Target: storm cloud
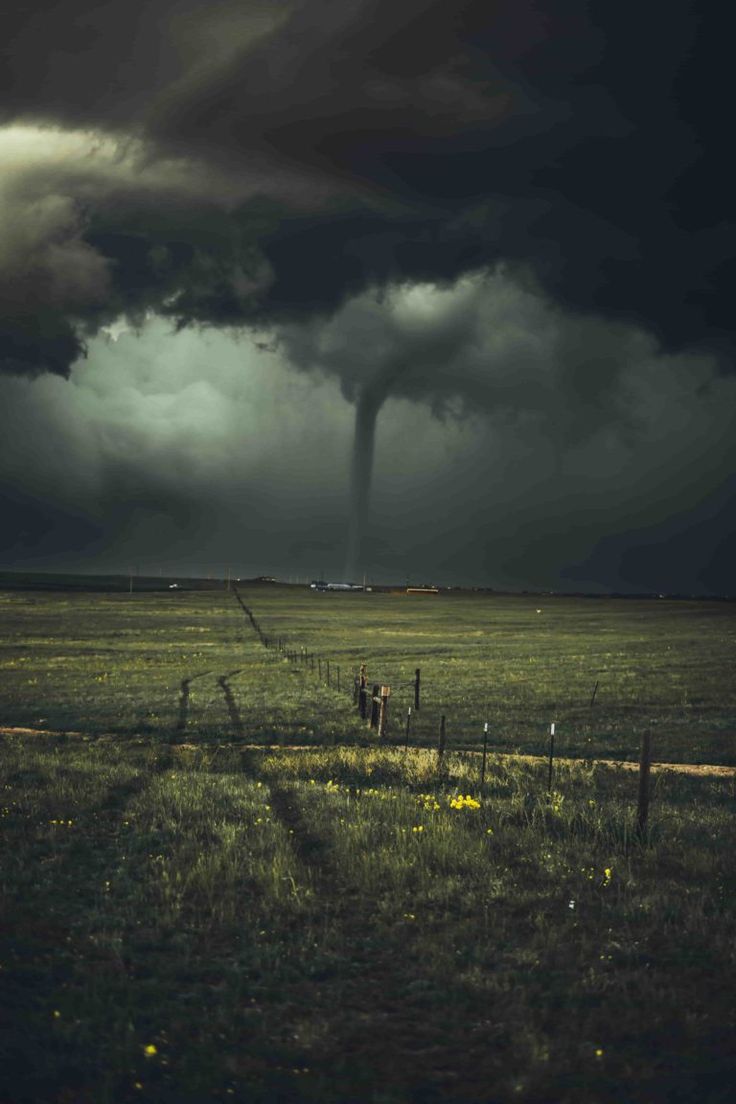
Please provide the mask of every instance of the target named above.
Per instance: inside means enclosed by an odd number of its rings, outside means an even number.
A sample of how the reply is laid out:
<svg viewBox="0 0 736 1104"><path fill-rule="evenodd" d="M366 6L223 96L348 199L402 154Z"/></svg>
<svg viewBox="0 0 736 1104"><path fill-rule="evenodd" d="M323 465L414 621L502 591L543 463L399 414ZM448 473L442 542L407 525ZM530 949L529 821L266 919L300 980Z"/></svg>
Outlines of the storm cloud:
<svg viewBox="0 0 736 1104"><path fill-rule="evenodd" d="M731 355L730 287L734 250L729 161L717 121L726 98L718 17L683 1L668 6L665 28L659 13L624 3L602 11L580 0L561 6L506 0L496 4L434 0L269 3L77 2L73 5L10 5L5 15L4 149L22 133L45 152L17 158L12 174L12 223L29 244L27 264L18 266L18 249L3 257L3 281L20 289L6 304L3 361L9 369L67 372L89 334L115 316L153 309L182 323L240 324L331 313L348 297L392 281L447 282L500 261L530 267L546 293L566 308L633 320L649 328L668 349L700 343Z"/></svg>
<svg viewBox="0 0 736 1104"><path fill-rule="evenodd" d="M338 374L297 371L285 348L209 329L174 332L169 323L151 318L139 331L91 340L88 359L77 365L68 381L47 374L31 380L12 376L0 381L0 462L6 493L0 557L6 565L145 571L257 574L275 572L285 577L339 576L344 566L349 473L355 408ZM429 395L387 394L376 425L372 505L367 513L355 569L371 578L565 589L666 589L699 593L728 590L733 499L735 382L707 358L661 354L641 337L631 340L632 356L618 367L616 404L620 413L592 421L565 439L541 398L550 368L541 345L536 359L527 352L524 383L507 402L496 401L490 381L488 405L458 403L457 392L441 392L445 404L438 418ZM354 319L375 305L357 298L333 319L333 341L354 334ZM398 316L417 304L395 289L392 310ZM514 377L503 356L495 388L502 392L504 372ZM480 294L472 284L455 290L460 300ZM508 349L513 333L498 336L499 348ZM683 547L684 564L668 550ZM473 350L458 348L457 365ZM517 292L519 311L529 294Z"/></svg>
<svg viewBox="0 0 736 1104"><path fill-rule="evenodd" d="M734 219L726 111L729 100L726 17L681 0L662 13L626 3L445 0L247 1L75 0L74 4L6 4L0 123L0 362L6 423L2 451L7 502L6 563L82 549L107 557L143 556L157 530L170 555L229 560L228 541L249 542L244 565L341 569L347 498L353 507L347 566L381 572L402 569L491 582L656 587L656 548L670 538L689 567L672 571L672 589L728 589L732 456Z"/></svg>

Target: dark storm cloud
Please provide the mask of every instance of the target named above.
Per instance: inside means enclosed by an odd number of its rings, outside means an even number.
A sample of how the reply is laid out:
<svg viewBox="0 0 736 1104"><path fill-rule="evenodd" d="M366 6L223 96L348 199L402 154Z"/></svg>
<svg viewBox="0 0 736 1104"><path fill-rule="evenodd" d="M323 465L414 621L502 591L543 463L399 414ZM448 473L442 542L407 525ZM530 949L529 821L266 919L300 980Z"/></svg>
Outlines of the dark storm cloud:
<svg viewBox="0 0 736 1104"><path fill-rule="evenodd" d="M597 339L592 321L578 322L498 272L494 277L474 277L442 291L429 286L391 289L384 298L385 326L375 337L376 365L356 354L369 350L375 299L367 294L349 302L320 333L325 363L354 337L353 384L390 361L408 337L420 362L433 343L421 337L428 317L450 334L458 317L467 319L468 342L443 338L453 376L427 360L438 389L436 396L418 374L400 381L381 407L376 429L372 500L356 571L387 582L411 578L513 587L715 590L732 593L733 497L727 474L736 469L735 377L720 376L709 358L660 354L648 336L603 322ZM344 398L345 379L335 372L296 372L284 336L277 348L211 329L171 332L171 325L155 318L114 340L97 337L68 381L52 375L0 377L0 465L3 501L0 558L4 565L76 570L209 572L229 564L236 573L339 577L345 563L345 522L354 403ZM606 399L586 417L585 402L565 411L566 359L559 363L548 351L584 343L590 352L623 347ZM472 401L461 400L468 382L476 387ZM477 358L492 333L485 364Z"/></svg>
<svg viewBox="0 0 736 1104"><path fill-rule="evenodd" d="M401 284L353 297L327 321L319 319L276 327L279 346L295 367L336 376L348 400L363 398L377 411L389 395L427 403L439 418L482 414L498 423L532 418L544 428L545 436L560 443L575 444L611 424L620 432L635 432L637 417L625 384L625 376L660 354L652 335L631 325L599 317L568 314L555 305L530 278L524 280L500 266L490 272L465 276L451 285Z"/></svg>
<svg viewBox="0 0 736 1104"><path fill-rule="evenodd" d="M723 125L728 101L725 27L713 11L703 16L694 1L669 4L666 17L644 5L567 3L352 0L337 4L311 0L302 3L78 2L5 6L5 126L48 127L98 136L93 160L71 147L53 162L17 163L13 176L14 220L18 227L40 227L39 204L54 208L24 261L2 255L2 355L6 369L65 372L96 328L122 313L139 318L149 309L185 324L248 325L328 314L366 288L407 281L445 283L499 261L533 271L540 286L562 307L643 325L671 348L703 343L731 356L734 235L731 176Z"/></svg>

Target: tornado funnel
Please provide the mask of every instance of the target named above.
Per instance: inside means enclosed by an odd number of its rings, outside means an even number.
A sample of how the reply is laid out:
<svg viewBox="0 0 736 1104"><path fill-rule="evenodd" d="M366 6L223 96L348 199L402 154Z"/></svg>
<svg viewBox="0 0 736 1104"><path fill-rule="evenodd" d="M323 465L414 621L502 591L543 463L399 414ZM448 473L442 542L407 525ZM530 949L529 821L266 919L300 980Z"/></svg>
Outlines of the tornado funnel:
<svg viewBox="0 0 736 1104"><path fill-rule="evenodd" d="M385 396L384 388L367 387L360 395L356 405L354 440L350 473L347 548L344 573L345 581L353 580L362 565L363 546L369 511L373 467L377 416Z"/></svg>

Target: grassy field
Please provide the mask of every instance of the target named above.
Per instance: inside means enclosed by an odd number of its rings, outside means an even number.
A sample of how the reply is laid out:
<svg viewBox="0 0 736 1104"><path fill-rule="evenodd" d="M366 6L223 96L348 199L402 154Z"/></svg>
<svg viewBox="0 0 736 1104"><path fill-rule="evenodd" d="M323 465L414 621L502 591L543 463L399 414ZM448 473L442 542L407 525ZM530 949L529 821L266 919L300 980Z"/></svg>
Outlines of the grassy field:
<svg viewBox="0 0 736 1104"><path fill-rule="evenodd" d="M0 654L0 716L6 725L198 740L237 736L260 743L356 741L367 736L350 707L352 678L361 660L368 664L368 681L392 685L388 739L402 741L416 666L422 671L421 710L412 717L411 741L435 745L440 716L445 714L449 747L478 747L487 720L492 748L512 752L545 753L550 722L556 722L559 754L580 757L637 759L643 729L651 732L655 757L662 761L736 764L736 606L730 603L469 596L412 597L386 594L317 594L304 589L263 586L243 594L266 634L331 662L331 687L318 679L318 662L289 664L277 651L264 649L232 594L222 591L113 594L0 592L0 614L5 632ZM335 687L336 667L341 673L341 693Z"/></svg>
<svg viewBox="0 0 736 1104"><path fill-rule="evenodd" d="M362 659L367 662L369 683L386 683L396 688L392 701L394 737L401 737L406 709L414 699L410 683L418 666L422 673L422 705L412 722L416 740L435 742L440 715L446 714L449 744L472 747L480 742L484 721L490 722L492 742L498 749L536 753L545 749L549 722L556 721L559 751L572 756L637 758L643 728L651 732L656 754L663 760L736 764L736 604L719 602L472 596L417 596L377 594L320 594L303 590L265 587L248 598L265 632L329 657L351 673ZM594 706L589 705L597 682Z"/></svg>
<svg viewBox="0 0 736 1104"><path fill-rule="evenodd" d="M643 839L635 831L636 774L586 759L558 760L550 794L545 763L500 755L496 748L541 749L551 706L561 730L592 713L585 741L569 732L567 748L635 755L639 731L648 724L668 760L695 749L715 762L730 763L732 607L714 604L561 601L539 615L533 598L408 600L387 595L327 595L265 588L244 595L264 630L323 656L347 673L360 658L395 683L422 667L427 735L444 709L453 741L440 769L433 748L377 746L354 714L349 692L322 685L311 668L263 647L232 595L217 592L132 595L15 593L0 595L4 628L0 804L0 1100L5 1104L114 1104L140 1100L173 1104L211 1101L403 1104L678 1104L731 1102L736 1078L736 826L734 773L654 773L650 828ZM462 750L487 714L496 736L484 793L478 789L478 756ZM600 679L594 710L577 698ZM488 671L499 695L476 693ZM629 646L647 678L632 679ZM538 668L524 682L523 656Z"/></svg>

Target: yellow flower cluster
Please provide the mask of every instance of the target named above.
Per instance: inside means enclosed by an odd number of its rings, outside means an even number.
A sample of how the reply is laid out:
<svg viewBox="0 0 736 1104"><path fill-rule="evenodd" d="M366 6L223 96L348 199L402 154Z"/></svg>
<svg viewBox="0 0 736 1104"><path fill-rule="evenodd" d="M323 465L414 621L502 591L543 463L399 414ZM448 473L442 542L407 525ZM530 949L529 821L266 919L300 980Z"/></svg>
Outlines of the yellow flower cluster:
<svg viewBox="0 0 736 1104"><path fill-rule="evenodd" d="M54 819L49 821L49 824L59 826L72 826L74 821L70 820L58 820Z"/></svg>
<svg viewBox="0 0 736 1104"><path fill-rule="evenodd" d="M612 868L605 868L603 872L603 878L602 885L605 887L611 884L612 876L613 872Z"/></svg>
<svg viewBox="0 0 736 1104"><path fill-rule="evenodd" d="M458 795L449 799L450 808L457 809L461 809L465 808L470 809L479 809L481 806L480 802L469 795Z"/></svg>
<svg viewBox="0 0 736 1104"><path fill-rule="evenodd" d="M427 793L428 794L422 793L416 795L416 802L426 811L438 811L440 806L436 799L435 795Z"/></svg>

